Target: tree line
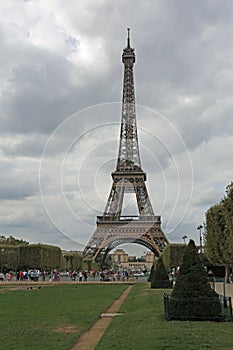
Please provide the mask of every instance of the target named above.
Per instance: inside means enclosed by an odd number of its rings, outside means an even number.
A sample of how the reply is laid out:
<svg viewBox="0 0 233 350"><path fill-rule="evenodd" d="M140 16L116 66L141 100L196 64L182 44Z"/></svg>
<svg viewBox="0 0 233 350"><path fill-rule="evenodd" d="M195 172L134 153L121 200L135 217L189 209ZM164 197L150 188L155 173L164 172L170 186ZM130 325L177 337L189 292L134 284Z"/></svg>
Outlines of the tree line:
<svg viewBox="0 0 233 350"><path fill-rule="evenodd" d="M11 236L6 238L3 234L0 238L0 271L4 272L34 269L49 271L52 269L56 269L62 271L67 271L90 270L98 266L89 259L84 259L81 252L67 252L63 253L60 247L43 244L29 244L29 242L23 240L19 240Z"/></svg>
<svg viewBox="0 0 233 350"><path fill-rule="evenodd" d="M210 262L217 265L225 265L226 277L228 277L230 268L233 268L233 181L231 184L227 186L226 190L226 194L222 200L218 203L212 206L207 210L206 215L206 224L205 247L205 252Z"/></svg>
<svg viewBox="0 0 233 350"><path fill-rule="evenodd" d="M205 264L209 266L225 266L226 277L228 277L230 272L233 268L233 182L227 186L224 198L219 202L209 208L206 213L205 242L205 252L201 258L205 260ZM163 260L167 269L180 265L182 261L185 245L181 244L168 244L163 251Z"/></svg>

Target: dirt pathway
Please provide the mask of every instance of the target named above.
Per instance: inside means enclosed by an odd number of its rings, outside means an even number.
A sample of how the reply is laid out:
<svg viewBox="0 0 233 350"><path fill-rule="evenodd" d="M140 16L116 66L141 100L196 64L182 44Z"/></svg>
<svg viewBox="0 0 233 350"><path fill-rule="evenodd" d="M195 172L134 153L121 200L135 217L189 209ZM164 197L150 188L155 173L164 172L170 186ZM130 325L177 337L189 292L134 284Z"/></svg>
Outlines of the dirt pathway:
<svg viewBox="0 0 233 350"><path fill-rule="evenodd" d="M80 337L76 344L70 349L72 350L93 350L101 338L114 317L118 315L117 313L118 313L120 307L123 303L131 289L132 289L132 285L125 290L115 302L110 306L106 312L102 314L100 318L96 321L92 327Z"/></svg>

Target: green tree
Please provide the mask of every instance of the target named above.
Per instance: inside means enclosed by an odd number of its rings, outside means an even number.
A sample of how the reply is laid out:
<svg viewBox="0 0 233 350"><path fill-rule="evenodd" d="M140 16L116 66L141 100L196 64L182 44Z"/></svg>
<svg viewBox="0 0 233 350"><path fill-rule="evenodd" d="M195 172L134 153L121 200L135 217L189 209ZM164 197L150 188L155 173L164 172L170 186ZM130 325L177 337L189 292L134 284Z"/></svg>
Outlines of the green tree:
<svg viewBox="0 0 233 350"><path fill-rule="evenodd" d="M181 265L184 252L186 246L183 244L178 244L170 243L164 248L163 253L163 260L164 264L167 269L172 269L170 268L176 267Z"/></svg>
<svg viewBox="0 0 233 350"><path fill-rule="evenodd" d="M40 244L33 244L26 246L19 246L19 265L20 269L30 269L37 268L41 270L56 269L60 269L62 261L62 256L61 249L58 247L48 245Z"/></svg>
<svg viewBox="0 0 233 350"><path fill-rule="evenodd" d="M13 245L12 246L8 244L0 244L0 271L6 272L12 270L16 270L18 267L18 247Z"/></svg>
<svg viewBox="0 0 233 350"><path fill-rule="evenodd" d="M66 263L64 264L66 265L65 269L68 271L76 271L83 270L84 268L84 260L82 254L77 252L78 253L70 252L69 252L64 254L64 258Z"/></svg>
<svg viewBox="0 0 233 350"><path fill-rule="evenodd" d="M20 240L15 238L11 235L8 237L3 236L5 235L1 235L0 238L0 244L8 245L12 246L27 245L30 243L26 241L25 240L21 239Z"/></svg>
<svg viewBox="0 0 233 350"><path fill-rule="evenodd" d="M151 284L151 288L171 288L171 284L169 280L168 274L164 265L162 256L160 256L158 260L156 262L155 268L152 277Z"/></svg>
<svg viewBox="0 0 233 350"><path fill-rule="evenodd" d="M220 203L215 205L208 209L206 213L206 240L205 244L207 257L213 264L220 265L225 265L226 276L227 278L229 274L229 270L233 265L233 182L226 188L226 195Z"/></svg>
<svg viewBox="0 0 233 350"><path fill-rule="evenodd" d="M225 232L226 234L225 225L226 225L224 213L224 208L222 204L217 204L208 209L206 216L206 223L205 250L207 257L211 263L219 265L225 265L224 253L225 239Z"/></svg>
<svg viewBox="0 0 233 350"><path fill-rule="evenodd" d="M224 234L225 239L224 244L224 248L223 252L225 264L228 268L233 266L233 183L232 183L227 187L226 191L227 195L226 196L223 200L222 203L224 214L224 219L225 223Z"/></svg>
<svg viewBox="0 0 233 350"><path fill-rule="evenodd" d="M148 282L152 282L152 278L154 273L155 267L155 263L151 266L150 273L148 278Z"/></svg>
<svg viewBox="0 0 233 350"><path fill-rule="evenodd" d="M221 315L221 305L218 296L208 283L207 276L203 265L199 257L197 249L193 240L191 240L185 250L182 264L180 268L178 277L170 299L170 315L172 319L187 320L218 320Z"/></svg>

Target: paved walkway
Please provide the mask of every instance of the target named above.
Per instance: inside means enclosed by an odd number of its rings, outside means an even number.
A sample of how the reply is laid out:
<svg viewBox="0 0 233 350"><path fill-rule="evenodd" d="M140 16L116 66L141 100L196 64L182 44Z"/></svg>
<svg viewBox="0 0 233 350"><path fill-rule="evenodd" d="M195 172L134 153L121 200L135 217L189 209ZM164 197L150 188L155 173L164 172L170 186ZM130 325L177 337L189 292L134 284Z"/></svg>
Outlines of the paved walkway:
<svg viewBox="0 0 233 350"><path fill-rule="evenodd" d="M225 286L225 294L227 297L231 297L233 300L233 284L231 283L226 283ZM222 283L215 283L215 291L219 294L224 295L224 284Z"/></svg>
<svg viewBox="0 0 233 350"><path fill-rule="evenodd" d="M107 311L100 316L100 317L90 329L81 336L77 342L71 349L72 350L93 350L101 338L114 317L118 315L121 317L118 313L119 310L121 306L125 300L132 287L132 285L127 288L113 304L109 307Z"/></svg>

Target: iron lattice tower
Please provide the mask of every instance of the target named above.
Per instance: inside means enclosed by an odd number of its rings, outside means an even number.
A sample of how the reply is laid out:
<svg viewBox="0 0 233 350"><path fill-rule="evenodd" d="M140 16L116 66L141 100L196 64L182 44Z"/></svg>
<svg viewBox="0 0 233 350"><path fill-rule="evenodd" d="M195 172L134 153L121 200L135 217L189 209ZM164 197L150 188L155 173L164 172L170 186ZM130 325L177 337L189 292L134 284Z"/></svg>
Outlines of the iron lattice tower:
<svg viewBox="0 0 233 350"><path fill-rule="evenodd" d="M110 193L103 215L97 217L97 227L93 235L84 250L84 255L93 257L93 259L102 258L103 261L106 256L113 248L124 243L135 243L140 244L150 249L158 257L168 241L161 228L161 217L154 214L153 208L151 204L145 182L146 180L146 174L141 167L137 130L135 100L134 77L133 71L135 60L134 48L130 46L129 28L128 30L127 47L123 49L122 60L124 67L123 96L122 101L122 112L120 138L119 151L116 169L112 174L113 181ZM139 216L122 216L122 209L123 199L125 193L135 193L137 201Z"/></svg>

